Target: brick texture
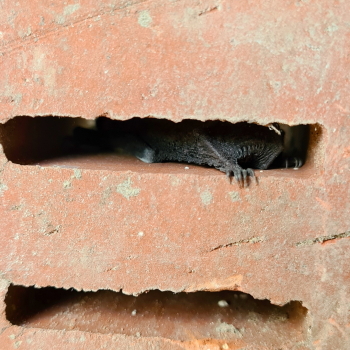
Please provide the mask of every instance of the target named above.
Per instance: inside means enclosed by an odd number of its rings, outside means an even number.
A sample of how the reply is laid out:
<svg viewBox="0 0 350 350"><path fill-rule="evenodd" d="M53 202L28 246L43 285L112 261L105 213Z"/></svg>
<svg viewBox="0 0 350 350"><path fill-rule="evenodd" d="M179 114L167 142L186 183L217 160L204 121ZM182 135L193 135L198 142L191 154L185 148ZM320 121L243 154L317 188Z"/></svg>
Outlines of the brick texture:
<svg viewBox="0 0 350 350"><path fill-rule="evenodd" d="M269 0L261 2L213 0L193 1L85 1L66 3L49 3L40 0L21 4L7 1L2 4L0 62L2 82L0 89L0 119L2 123L19 116L56 116L92 118L103 115L116 119L150 116L178 121L188 118L204 120L250 121L260 123L313 124L308 162L300 169L270 170L259 174L259 184L245 189L229 183L220 172L190 165L188 170L179 164L145 164L111 155L90 157L52 159L36 165L22 165L9 161L4 151L0 151L0 228L2 239L0 246L0 295L4 300L8 284L50 286L88 290L108 289L136 295L148 290L197 291L238 290L279 305L298 299L308 309L307 322L310 331L294 349L348 349L350 345L350 268L348 253L350 246L350 150L349 146L350 124L350 4L346 1L285 1ZM3 349L74 348L116 347L134 349L221 348L221 343L176 342L163 338L139 338L71 331L42 330L12 326L6 320L3 300L0 315L0 341ZM4 147L25 148L26 128L16 128L9 139L5 123L0 129L0 142ZM266 348L262 343L241 345L247 349Z"/></svg>

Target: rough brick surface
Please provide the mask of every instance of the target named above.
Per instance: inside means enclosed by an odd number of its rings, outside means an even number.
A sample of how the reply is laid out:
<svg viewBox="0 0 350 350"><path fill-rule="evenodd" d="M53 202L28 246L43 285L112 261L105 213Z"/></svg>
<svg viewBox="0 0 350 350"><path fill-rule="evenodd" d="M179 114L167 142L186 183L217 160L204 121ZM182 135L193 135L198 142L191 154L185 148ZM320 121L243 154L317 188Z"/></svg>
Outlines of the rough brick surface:
<svg viewBox="0 0 350 350"><path fill-rule="evenodd" d="M349 78L350 7L347 1L267 1L256 3L237 1L87 1L53 4L38 0L21 4L5 1L0 12L2 41L0 61L2 81L0 88L0 117L3 122L20 115L37 116L52 115L91 118L104 115L117 119L151 116L179 121L185 118L229 120L233 122L247 120L264 124L274 121L290 124L315 123L320 135L312 138L309 162L299 170L273 170L259 174L260 184L243 190L228 183L223 175L215 170L171 164L148 165L112 156L89 158L51 160L36 166L13 164L1 151L0 160L1 231L0 270L4 285L9 282L21 285L51 286L89 290L112 289L136 294L151 289L182 291L236 289L277 304L299 299L309 311L310 334L298 347L309 349L348 349L350 335L349 284L350 176L350 97ZM93 335L73 332L25 330L14 326L8 328L2 306L1 336L6 348L37 348L39 344L73 344L84 336L83 347L113 347L116 338L126 348L176 348L196 345L174 343L164 339L136 339L121 336ZM8 140L3 127L0 131L1 143L18 145L21 139ZM1 291L2 298L6 292L5 286Z"/></svg>

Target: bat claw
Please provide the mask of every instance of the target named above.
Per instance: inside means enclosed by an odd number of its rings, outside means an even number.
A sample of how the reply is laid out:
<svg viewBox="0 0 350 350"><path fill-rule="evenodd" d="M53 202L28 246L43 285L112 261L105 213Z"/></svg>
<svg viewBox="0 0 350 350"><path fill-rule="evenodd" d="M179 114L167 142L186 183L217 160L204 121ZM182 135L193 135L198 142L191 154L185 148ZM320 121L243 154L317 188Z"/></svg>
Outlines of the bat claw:
<svg viewBox="0 0 350 350"><path fill-rule="evenodd" d="M248 187L249 185L247 175L247 170L243 169L242 172L243 183L243 187Z"/></svg>
<svg viewBox="0 0 350 350"><path fill-rule="evenodd" d="M244 188L249 186L250 182L250 181L249 177L254 178L257 180L254 172L251 168L244 169L240 168L239 168L232 171L235 178L240 187Z"/></svg>
<svg viewBox="0 0 350 350"><path fill-rule="evenodd" d="M258 178L256 177L254 172L253 169L249 168L247 168L248 175L252 178L256 179L255 180L255 183L258 184Z"/></svg>
<svg viewBox="0 0 350 350"><path fill-rule="evenodd" d="M230 184L232 183L232 172L230 171L226 171L226 176Z"/></svg>
<svg viewBox="0 0 350 350"><path fill-rule="evenodd" d="M296 168L294 169L300 168L303 164L303 162L301 158L297 157L288 157L286 158L285 159L285 164L286 168Z"/></svg>
<svg viewBox="0 0 350 350"><path fill-rule="evenodd" d="M241 171L236 171L235 173L234 171L234 176L237 182L241 185L242 181L242 176Z"/></svg>

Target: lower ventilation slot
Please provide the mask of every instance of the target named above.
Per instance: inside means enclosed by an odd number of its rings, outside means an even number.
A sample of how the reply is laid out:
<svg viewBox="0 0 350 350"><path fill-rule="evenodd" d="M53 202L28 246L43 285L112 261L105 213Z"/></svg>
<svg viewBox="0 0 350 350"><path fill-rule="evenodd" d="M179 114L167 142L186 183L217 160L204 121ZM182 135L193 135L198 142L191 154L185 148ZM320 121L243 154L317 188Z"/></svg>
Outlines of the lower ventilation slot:
<svg viewBox="0 0 350 350"><path fill-rule="evenodd" d="M301 302L293 301L282 307L271 304L268 300L257 300L248 294L230 291L214 292L174 293L169 292L153 291L136 296L130 296L117 292L102 290L95 292L80 292L73 290L58 289L51 287L39 288L11 285L5 298L7 319L14 325L46 329L67 330L77 330L96 333L120 334L139 337L159 337L182 341L189 341L210 339L230 343L266 344L270 346L279 346L305 340L306 336L306 319L307 309L302 306Z"/></svg>

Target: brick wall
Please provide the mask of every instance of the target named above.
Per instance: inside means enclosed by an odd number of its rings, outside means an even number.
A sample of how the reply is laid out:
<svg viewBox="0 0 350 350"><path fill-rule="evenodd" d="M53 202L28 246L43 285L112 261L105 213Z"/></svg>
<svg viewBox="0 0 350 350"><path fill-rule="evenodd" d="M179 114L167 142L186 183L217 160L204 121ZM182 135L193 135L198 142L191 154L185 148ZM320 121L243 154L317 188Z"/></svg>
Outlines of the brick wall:
<svg viewBox="0 0 350 350"><path fill-rule="evenodd" d="M90 291L106 289L136 295L153 290L178 292L219 291L238 291L249 294L256 301L266 299L276 306L298 300L307 311L298 335L279 349L348 349L350 330L349 302L350 294L348 251L350 231L350 150L349 146L350 124L349 80L350 5L345 1L267 1L255 3L247 1L90 1L51 3L40 1L21 4L5 1L1 13L1 45L0 128L0 183L2 243L0 247L1 298L0 341L5 349L72 348L198 348L265 349L274 348L276 334L289 335L288 327L275 332L271 327L256 333L256 340L236 337L227 342L212 338L181 341L168 338L105 334L73 330L65 331L13 325L7 319L5 298L9 285L63 288ZM307 163L300 169L269 170L259 174L259 184L244 189L230 183L217 170L177 164L150 164L108 156L51 158L35 165L18 160L32 148L54 155L53 137L64 133L73 126L102 115L122 120L137 116L163 118L179 121L183 119L249 121L265 125L272 122L311 125L311 138ZM267 334L265 339L258 338L257 334ZM244 329L249 333L249 321Z"/></svg>

